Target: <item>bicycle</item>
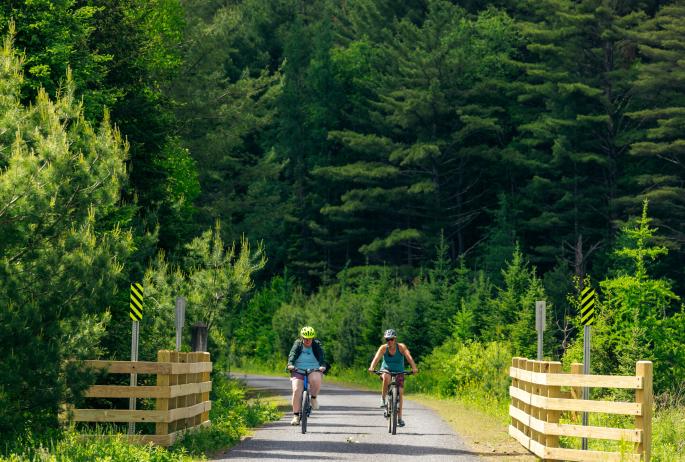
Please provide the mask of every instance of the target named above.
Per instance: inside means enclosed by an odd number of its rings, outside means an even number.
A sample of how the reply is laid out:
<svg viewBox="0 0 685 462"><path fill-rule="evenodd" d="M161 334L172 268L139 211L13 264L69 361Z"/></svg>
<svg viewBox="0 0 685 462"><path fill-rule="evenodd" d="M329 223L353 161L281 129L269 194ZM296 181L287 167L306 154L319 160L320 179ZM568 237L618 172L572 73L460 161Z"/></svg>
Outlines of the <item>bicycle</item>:
<svg viewBox="0 0 685 462"><path fill-rule="evenodd" d="M300 420L301 432L305 435L307 428L307 420L311 413L312 408L311 401L311 396L309 392L308 385L309 385L308 376L313 372L319 372L321 369L315 368L313 369L308 369L304 370L298 369L293 369L292 372L297 372L304 375L304 385L302 393L300 412Z"/></svg>
<svg viewBox="0 0 685 462"><path fill-rule="evenodd" d="M380 377L383 373L387 373L391 375L391 381L388 387L386 398L386 407L383 415L388 419L388 432L395 435L396 433L398 418L400 393L396 381L396 377L399 375L412 375L413 371L410 370L402 372L392 372L385 370L372 371Z"/></svg>

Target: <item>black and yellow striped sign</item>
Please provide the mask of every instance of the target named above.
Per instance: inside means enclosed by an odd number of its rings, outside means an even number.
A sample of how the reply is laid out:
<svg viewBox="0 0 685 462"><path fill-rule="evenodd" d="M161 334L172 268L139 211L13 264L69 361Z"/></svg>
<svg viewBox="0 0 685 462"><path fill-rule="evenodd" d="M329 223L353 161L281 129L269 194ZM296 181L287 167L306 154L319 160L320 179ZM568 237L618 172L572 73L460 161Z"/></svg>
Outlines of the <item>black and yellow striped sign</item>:
<svg viewBox="0 0 685 462"><path fill-rule="evenodd" d="M133 321L138 321L142 320L143 312L143 288L141 284L137 283L131 283L130 300L130 316Z"/></svg>
<svg viewBox="0 0 685 462"><path fill-rule="evenodd" d="M581 295L581 324L585 326L593 324L595 319L595 290L589 287L587 287L582 290Z"/></svg>

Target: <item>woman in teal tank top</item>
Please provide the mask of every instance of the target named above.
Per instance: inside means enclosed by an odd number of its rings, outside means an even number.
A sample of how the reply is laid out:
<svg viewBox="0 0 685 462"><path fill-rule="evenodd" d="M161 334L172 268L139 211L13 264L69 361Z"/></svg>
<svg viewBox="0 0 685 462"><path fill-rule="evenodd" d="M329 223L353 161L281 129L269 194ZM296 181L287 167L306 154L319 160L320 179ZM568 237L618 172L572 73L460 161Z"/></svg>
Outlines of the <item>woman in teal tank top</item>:
<svg viewBox="0 0 685 462"><path fill-rule="evenodd" d="M383 359L380 368L382 370L387 370L391 372L402 372L405 370L404 361L404 355L398 351L396 346L394 354L391 354L390 349L390 345L388 344L383 355Z"/></svg>
<svg viewBox="0 0 685 462"><path fill-rule="evenodd" d="M395 373L405 371L404 363L405 357L410 364L414 374L419 372L410 353L405 344L397 342L397 335L394 329L389 329L385 331L384 338L386 343L380 346L375 355L368 370L373 373L376 364L383 357L380 369ZM404 387L404 374L396 376L396 382L399 388L400 394L398 421L398 426L404 426L405 422L402 418L403 399ZM382 402L381 407L385 407L385 403L388 387L392 378L389 373L385 373L380 376L383 382L382 389Z"/></svg>

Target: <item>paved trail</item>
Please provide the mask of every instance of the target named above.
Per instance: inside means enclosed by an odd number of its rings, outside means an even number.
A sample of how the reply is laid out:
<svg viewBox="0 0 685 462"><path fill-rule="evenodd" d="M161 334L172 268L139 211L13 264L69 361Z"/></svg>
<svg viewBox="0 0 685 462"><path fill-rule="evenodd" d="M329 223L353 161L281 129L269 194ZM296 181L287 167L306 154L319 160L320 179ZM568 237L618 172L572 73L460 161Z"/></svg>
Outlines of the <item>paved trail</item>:
<svg viewBox="0 0 685 462"><path fill-rule="evenodd" d="M379 407L379 393L372 393L330 384L324 382L319 398L320 409L311 413L307 434L302 434L299 427L289 426L292 414L288 413L280 421L268 424L256 431L255 435L245 440L226 453L218 456L213 460L264 461L280 462L286 460L321 461L393 461L442 462L447 461L476 462L480 459L464 445L462 441L441 418L427 408L409 400L405 400L404 417L407 426L398 429L397 435L389 435L382 411ZM276 392L290 400L290 383L287 377L272 377L248 375L237 375L252 388L272 395Z"/></svg>

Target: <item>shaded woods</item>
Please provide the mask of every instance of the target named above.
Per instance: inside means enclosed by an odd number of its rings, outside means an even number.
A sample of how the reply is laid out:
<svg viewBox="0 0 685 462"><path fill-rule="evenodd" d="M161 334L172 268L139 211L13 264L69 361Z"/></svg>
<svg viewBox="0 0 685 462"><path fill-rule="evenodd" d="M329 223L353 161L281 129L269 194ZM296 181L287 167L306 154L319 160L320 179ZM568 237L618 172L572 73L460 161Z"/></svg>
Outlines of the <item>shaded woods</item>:
<svg viewBox="0 0 685 462"><path fill-rule="evenodd" d="M153 359L157 349L173 347L173 302L178 294L188 297L188 321L209 323L211 357L221 365L279 362L301 324L315 324L338 368L365 365L384 328L395 327L427 372L421 386L447 395L469 382L494 394L506 393L506 376L485 374L506 367L512 355L532 355L535 350L534 300L547 299L546 356L568 363L581 358L577 290L582 283L598 288L594 371L625 373L637 359L654 359L656 392L676 396L685 380L682 302L685 293L683 157L685 134L685 8L680 1L609 1L283 0L154 0L1 2L0 116L0 439L13 442L18 435L55 433L61 403L79 398L85 384L69 366L71 359L126 359L129 352L128 286L138 280L145 288L145 315L141 324L141 359Z"/></svg>

